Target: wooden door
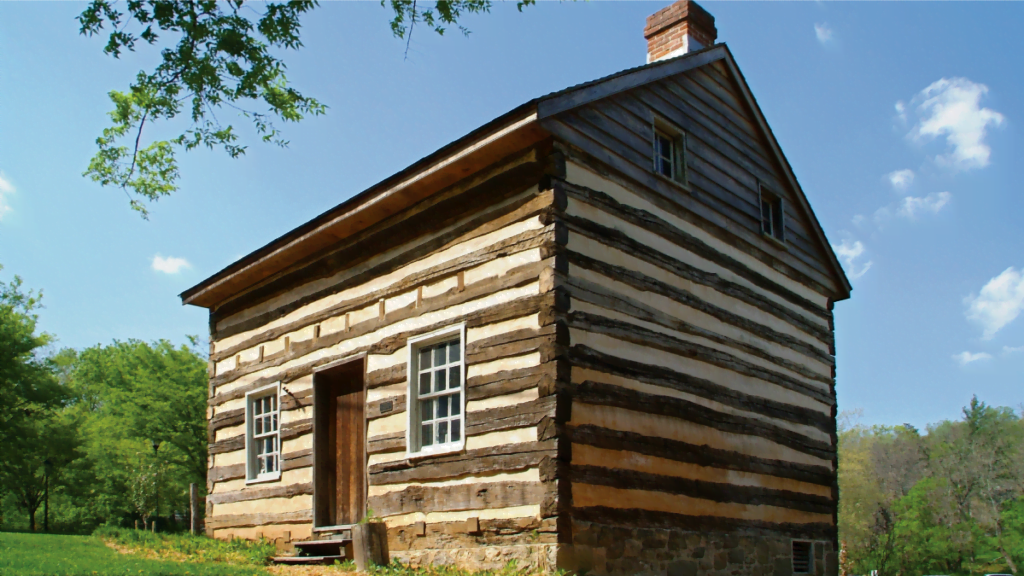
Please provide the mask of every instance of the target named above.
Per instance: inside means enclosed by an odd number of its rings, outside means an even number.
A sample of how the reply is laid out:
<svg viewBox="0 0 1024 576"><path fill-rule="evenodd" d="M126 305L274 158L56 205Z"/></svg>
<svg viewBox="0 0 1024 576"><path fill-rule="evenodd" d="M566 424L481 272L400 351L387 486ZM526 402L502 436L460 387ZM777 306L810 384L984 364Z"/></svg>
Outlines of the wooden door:
<svg viewBox="0 0 1024 576"><path fill-rule="evenodd" d="M314 385L314 424L315 444L314 467L314 519L316 527L355 524L365 516L366 500L365 394L363 382L363 362L359 361L316 374Z"/></svg>

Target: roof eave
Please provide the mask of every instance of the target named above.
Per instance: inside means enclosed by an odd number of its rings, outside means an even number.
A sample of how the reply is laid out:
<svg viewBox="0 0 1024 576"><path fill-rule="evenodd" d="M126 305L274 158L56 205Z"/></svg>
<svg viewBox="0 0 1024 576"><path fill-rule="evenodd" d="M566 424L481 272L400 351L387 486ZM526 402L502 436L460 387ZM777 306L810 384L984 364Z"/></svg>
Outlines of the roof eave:
<svg viewBox="0 0 1024 576"><path fill-rule="evenodd" d="M542 140L548 134L538 125L535 99L493 120L344 202L249 254L180 294L183 305L192 305L213 309L229 299L292 265L296 262L367 228L478 171L491 163Z"/></svg>

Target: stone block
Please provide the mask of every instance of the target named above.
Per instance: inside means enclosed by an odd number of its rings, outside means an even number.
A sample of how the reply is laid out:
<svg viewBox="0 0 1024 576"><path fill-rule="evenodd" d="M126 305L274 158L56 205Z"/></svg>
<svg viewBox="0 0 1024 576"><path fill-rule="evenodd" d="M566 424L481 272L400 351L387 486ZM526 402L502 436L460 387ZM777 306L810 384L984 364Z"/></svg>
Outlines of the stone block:
<svg viewBox="0 0 1024 576"><path fill-rule="evenodd" d="M698 566L697 562L691 561L681 561L670 562L668 565L667 576L697 576L698 570Z"/></svg>
<svg viewBox="0 0 1024 576"><path fill-rule="evenodd" d="M704 557L706 552L706 548L702 546L698 546L693 549L691 554L692 558L699 559Z"/></svg>

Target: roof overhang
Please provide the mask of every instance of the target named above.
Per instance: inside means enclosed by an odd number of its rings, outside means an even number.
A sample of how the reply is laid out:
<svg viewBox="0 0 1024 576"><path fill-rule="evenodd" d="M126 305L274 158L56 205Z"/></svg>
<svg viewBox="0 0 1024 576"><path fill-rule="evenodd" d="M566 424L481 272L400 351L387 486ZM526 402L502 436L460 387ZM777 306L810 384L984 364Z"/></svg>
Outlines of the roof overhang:
<svg viewBox="0 0 1024 576"><path fill-rule="evenodd" d="M531 101L499 117L337 206L233 263L180 295L183 304L213 309L234 296L312 255L379 222L456 183L497 161L549 137L537 122L536 101Z"/></svg>

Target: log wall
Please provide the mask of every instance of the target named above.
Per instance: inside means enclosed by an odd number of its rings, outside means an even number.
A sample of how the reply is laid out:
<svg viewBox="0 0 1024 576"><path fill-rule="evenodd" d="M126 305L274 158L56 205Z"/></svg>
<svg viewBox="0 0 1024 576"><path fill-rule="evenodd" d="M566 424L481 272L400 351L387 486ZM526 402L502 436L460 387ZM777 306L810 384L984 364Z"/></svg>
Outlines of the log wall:
<svg viewBox="0 0 1024 576"><path fill-rule="evenodd" d="M565 441L559 452L559 475L567 485L561 488L561 566L618 574L659 574L702 566L695 555L714 545L727 557L726 537L745 535L773 543L771 557L759 568L753 546L738 567L712 559L707 569L729 574L784 571L778 552L794 538L816 540L822 571L835 566L837 491L832 303L836 286L821 248L808 234L807 216L796 212L796 202L787 202L785 246L759 234L758 183L789 199L794 195L719 64L711 65L603 99L545 120L566 158L565 178L555 183L559 225L567 229L554 284L568 299L568 312L560 318L569 334L565 357L571 375L557 384L571 406L557 423ZM688 187L658 176L650 169L654 117L668 120L687 131ZM691 530L704 545L647 548L642 542L687 536ZM644 530L667 531L655 539Z"/></svg>
<svg viewBox="0 0 1024 576"><path fill-rule="evenodd" d="M210 363L208 532L217 538L265 536L295 541L311 537L313 500L312 447L312 391L314 371L340 359L365 354L367 397L368 509L388 524L393 556L416 563L474 542L498 547L503 558L538 564L553 563L554 507L545 503L556 490L549 465L557 446L547 425L555 416L554 384L558 336L554 318L557 296L550 281L559 232L554 224L547 154L542 146L507 160L423 202L372 229L244 293L211 313L212 350ZM461 323L466 323L466 451L408 461L405 450L407 339ZM245 484L245 393L281 381L282 476L279 481Z"/></svg>

